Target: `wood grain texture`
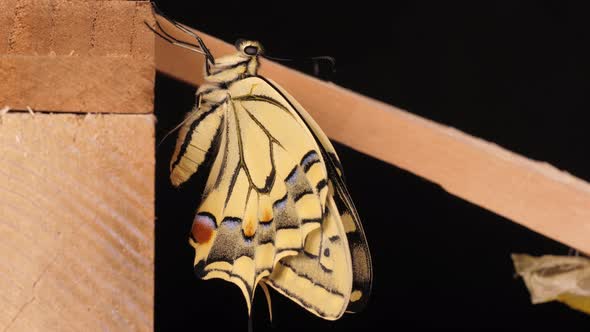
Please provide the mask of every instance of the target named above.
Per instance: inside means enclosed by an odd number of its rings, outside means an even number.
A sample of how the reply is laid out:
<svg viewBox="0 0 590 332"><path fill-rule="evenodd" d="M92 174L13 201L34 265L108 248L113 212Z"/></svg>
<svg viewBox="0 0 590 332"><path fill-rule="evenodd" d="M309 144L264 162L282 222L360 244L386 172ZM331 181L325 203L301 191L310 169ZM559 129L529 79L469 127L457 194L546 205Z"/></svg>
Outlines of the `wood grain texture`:
<svg viewBox="0 0 590 332"><path fill-rule="evenodd" d="M358 94L327 82L321 81L262 58L261 74L277 82L293 95L312 115L330 138L379 159L405 169L440 185L448 192L512 220L533 230L586 253L590 253L590 184L548 164L528 159L500 147L457 130L414 115L397 108ZM203 56L171 45L158 39L156 43L156 61L158 70L198 86L203 80ZM216 57L236 51L234 47L208 35L198 32ZM169 25L163 25L178 38L191 41Z"/></svg>
<svg viewBox="0 0 590 332"><path fill-rule="evenodd" d="M10 56L0 56L0 88L0 107L7 106L13 109L25 110L27 106L37 110L59 112L125 113L150 113L153 109L154 64L141 62L128 57L100 57L52 56L48 57L12 55Z"/></svg>
<svg viewBox="0 0 590 332"><path fill-rule="evenodd" d="M141 52L144 43L149 42L153 45L153 35L145 26L143 21L152 21L150 5L148 1L79 1L57 0L2 0L0 7L0 38L0 53L24 55L68 55L73 51L75 55L82 56L92 55L127 56L135 55L151 58L153 51Z"/></svg>
<svg viewBox="0 0 590 332"><path fill-rule="evenodd" d="M153 306L154 179L154 119L152 115L71 115L10 113L2 117L0 128L0 240L0 331L151 331Z"/></svg>
<svg viewBox="0 0 590 332"><path fill-rule="evenodd" d="M0 78L0 107L8 106L14 109L24 110L27 106L37 110L60 112L148 113L152 111L154 82L155 76L153 56L154 34L145 26L144 21L152 21L150 4L146 1L78 1L56 0L3 0L0 5Z"/></svg>

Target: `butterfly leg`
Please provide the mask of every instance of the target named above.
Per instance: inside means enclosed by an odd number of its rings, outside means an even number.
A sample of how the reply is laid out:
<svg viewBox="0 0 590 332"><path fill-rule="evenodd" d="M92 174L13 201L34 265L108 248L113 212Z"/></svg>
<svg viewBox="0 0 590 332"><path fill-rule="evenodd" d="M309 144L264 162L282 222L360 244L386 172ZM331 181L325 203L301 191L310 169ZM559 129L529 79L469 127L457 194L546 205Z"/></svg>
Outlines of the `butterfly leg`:
<svg viewBox="0 0 590 332"><path fill-rule="evenodd" d="M568 250L568 256L574 256L578 257L579 255L579 254L578 250L570 247Z"/></svg>

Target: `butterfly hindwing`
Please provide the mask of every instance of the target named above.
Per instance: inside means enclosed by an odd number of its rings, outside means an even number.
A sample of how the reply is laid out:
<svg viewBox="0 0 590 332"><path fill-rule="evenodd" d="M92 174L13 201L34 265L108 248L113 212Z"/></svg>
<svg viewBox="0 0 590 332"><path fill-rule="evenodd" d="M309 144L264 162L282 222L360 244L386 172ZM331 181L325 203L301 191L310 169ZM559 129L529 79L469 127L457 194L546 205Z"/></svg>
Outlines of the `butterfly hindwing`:
<svg viewBox="0 0 590 332"><path fill-rule="evenodd" d="M339 214L338 218L343 223L351 254L353 274L353 287L351 291L350 301L347 311L352 312L360 312L367 304L370 296L372 285L372 265L370 252L362 224L344 181L344 173L337 154L331 142L315 121L296 100L286 91L272 80L265 78L263 79L283 96L306 124L318 143L323 154L330 183L333 188L333 196L336 207L335 212Z"/></svg>
<svg viewBox="0 0 590 332"><path fill-rule="evenodd" d="M316 229L308 235L303 252L295 256L290 256L283 259L277 264L273 272L265 281L269 285L313 313L325 319L334 320L339 318L345 311L349 302L351 292L352 280L351 260L346 236L333 200L329 198L321 228Z"/></svg>

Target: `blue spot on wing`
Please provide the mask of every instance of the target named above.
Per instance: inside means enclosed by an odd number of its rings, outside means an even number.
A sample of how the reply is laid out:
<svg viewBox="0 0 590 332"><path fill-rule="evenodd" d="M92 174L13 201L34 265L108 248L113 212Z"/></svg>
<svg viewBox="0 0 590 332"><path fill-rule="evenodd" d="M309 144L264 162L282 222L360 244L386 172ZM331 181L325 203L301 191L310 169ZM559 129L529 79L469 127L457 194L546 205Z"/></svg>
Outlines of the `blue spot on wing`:
<svg viewBox="0 0 590 332"><path fill-rule="evenodd" d="M226 227L230 229L234 229L240 226L241 222L241 218L229 217L224 218L224 219L221 224Z"/></svg>
<svg viewBox="0 0 590 332"><path fill-rule="evenodd" d="M287 200L287 195L286 195L281 199L279 200L274 203L274 208L278 210L282 210L286 208Z"/></svg>
<svg viewBox="0 0 590 332"><path fill-rule="evenodd" d="M297 173L299 172L297 167L294 167L293 169L285 179L285 183L286 182L291 185L294 185L298 176Z"/></svg>
<svg viewBox="0 0 590 332"><path fill-rule="evenodd" d="M319 161L319 157L317 153L314 151L310 151L304 156L301 162L301 166L305 169L308 165L310 165L316 161Z"/></svg>

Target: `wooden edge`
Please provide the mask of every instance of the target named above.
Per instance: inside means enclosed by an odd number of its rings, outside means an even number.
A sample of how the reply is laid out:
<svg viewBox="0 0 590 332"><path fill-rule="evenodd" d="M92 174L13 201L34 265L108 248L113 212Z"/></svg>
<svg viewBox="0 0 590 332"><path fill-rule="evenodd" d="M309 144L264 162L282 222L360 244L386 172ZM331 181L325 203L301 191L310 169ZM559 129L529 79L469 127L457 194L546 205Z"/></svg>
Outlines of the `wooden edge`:
<svg viewBox="0 0 590 332"><path fill-rule="evenodd" d="M0 108L5 107L15 110L25 110L29 107L36 111L88 113L153 113L153 94L155 75L155 68L153 62L138 61L130 57L88 57L66 56L30 56L8 55L0 57Z"/></svg>
<svg viewBox="0 0 590 332"><path fill-rule="evenodd" d="M261 74L272 79L281 85L299 101L332 139L383 161L390 163L436 183L452 194L478 205L542 234L586 253L590 252L590 184L548 164L531 160L491 143L353 92L333 84L321 81L267 60L262 59ZM156 42L156 67L162 72L195 85L202 83L204 63L201 55L171 45L159 39ZM195 30L203 39L216 57L236 51L232 46L220 40ZM191 41L167 24L163 24L167 30L180 39Z"/></svg>

